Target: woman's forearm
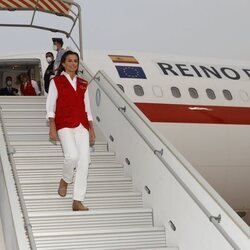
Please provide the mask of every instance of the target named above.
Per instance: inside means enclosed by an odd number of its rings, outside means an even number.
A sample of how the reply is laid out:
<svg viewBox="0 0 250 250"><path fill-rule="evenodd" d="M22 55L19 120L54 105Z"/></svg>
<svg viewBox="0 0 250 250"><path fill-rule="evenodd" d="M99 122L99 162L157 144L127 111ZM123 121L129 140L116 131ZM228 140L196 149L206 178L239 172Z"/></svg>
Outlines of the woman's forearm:
<svg viewBox="0 0 250 250"><path fill-rule="evenodd" d="M49 118L49 126L50 128L49 133L50 139L55 141L58 140L57 130L56 128L55 119L53 118Z"/></svg>
<svg viewBox="0 0 250 250"><path fill-rule="evenodd" d="M89 139L90 145L93 145L95 142L95 137L96 139L95 134L93 123L92 121L89 121Z"/></svg>

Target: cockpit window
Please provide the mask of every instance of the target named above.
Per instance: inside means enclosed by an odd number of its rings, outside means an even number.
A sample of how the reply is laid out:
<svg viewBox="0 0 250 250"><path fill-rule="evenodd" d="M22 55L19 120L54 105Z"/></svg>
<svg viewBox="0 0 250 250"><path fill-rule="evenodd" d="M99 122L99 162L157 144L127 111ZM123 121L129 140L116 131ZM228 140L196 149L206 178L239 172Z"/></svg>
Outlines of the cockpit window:
<svg viewBox="0 0 250 250"><path fill-rule="evenodd" d="M213 100L216 99L216 96L213 90L211 89L206 89L206 93L209 99Z"/></svg>
<svg viewBox="0 0 250 250"><path fill-rule="evenodd" d="M199 96L197 90L194 88L189 88L188 90L191 97L195 99L197 99Z"/></svg>
<svg viewBox="0 0 250 250"><path fill-rule="evenodd" d="M232 100L233 98L231 92L228 90L224 89L223 92L223 94L226 100Z"/></svg>
<svg viewBox="0 0 250 250"><path fill-rule="evenodd" d="M177 98L180 98L181 97L181 93L179 89L180 88L175 87L171 87L171 91L173 96Z"/></svg>
<svg viewBox="0 0 250 250"><path fill-rule="evenodd" d="M134 90L136 95L139 96L143 96L144 95L144 91L142 87L143 86L138 85L134 85Z"/></svg>

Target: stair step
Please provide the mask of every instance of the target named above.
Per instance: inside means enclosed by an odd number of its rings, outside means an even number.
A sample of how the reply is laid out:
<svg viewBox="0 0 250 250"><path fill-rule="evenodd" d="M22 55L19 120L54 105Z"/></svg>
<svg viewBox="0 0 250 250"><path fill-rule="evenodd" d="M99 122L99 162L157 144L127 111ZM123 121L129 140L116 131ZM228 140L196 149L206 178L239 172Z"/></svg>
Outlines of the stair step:
<svg viewBox="0 0 250 250"><path fill-rule="evenodd" d="M45 182L43 183L51 182L49 183L55 182L59 182L59 181L61 178L61 176L57 176L59 177L48 177L44 178L42 177L38 177L34 179L33 177L29 178L20 178L20 182L23 183L29 183L33 182L40 183ZM100 180L101 179L105 182L107 183L111 178L115 179L115 180L119 178L123 178L125 176L121 175L97 175L91 176L92 175L88 176L88 182L96 182Z"/></svg>
<svg viewBox="0 0 250 250"><path fill-rule="evenodd" d="M109 193L114 192L112 193L121 192L131 192L133 191L133 187L131 178L116 178L112 177L112 178L101 179L97 180L99 179L94 180L89 178L88 180L87 189L87 194L92 193ZM22 191L23 195L44 195L42 194L51 195L57 195L58 186L59 184L59 180L53 182L49 180L50 181L37 182L33 180L29 181L31 182L21 182ZM71 195L73 191L73 184L72 184L68 186L68 194Z"/></svg>
<svg viewBox="0 0 250 250"><path fill-rule="evenodd" d="M26 108L23 107L19 108L21 107L13 109L9 108L5 108L4 107L3 112L12 113L28 113L39 112L37 113L42 112L46 112L46 111L45 107L39 108L41 109L32 107L32 105L30 105L30 106Z"/></svg>
<svg viewBox="0 0 250 250"><path fill-rule="evenodd" d="M48 134L32 134L28 135L22 134L8 134L10 141L38 141L36 140L43 141L48 141L49 139L49 138Z"/></svg>
<svg viewBox="0 0 250 250"><path fill-rule="evenodd" d="M15 147L16 146L22 146L26 147L27 146L28 148L30 145L32 149L34 145L35 146L47 146L56 147L60 147L60 142L57 142L58 145L55 145L50 142L51 141L43 142L45 141L41 141L35 140L37 141L32 141L28 142L26 141L22 142L18 141L13 141L12 140L11 145ZM107 145L107 142L105 141L96 141L95 143L95 147L97 145Z"/></svg>
<svg viewBox="0 0 250 250"><path fill-rule="evenodd" d="M27 152L21 153L17 152L14 154L14 158L16 159L21 158L25 160L27 159L42 158L46 158L51 157L55 158L55 157L63 159L63 155L62 151L53 152L42 152L44 151L37 152L37 151L35 152ZM102 157L114 157L115 155L115 153L113 152L101 152L103 151L98 152L94 151L95 152L90 152L91 157L97 157L95 158Z"/></svg>
<svg viewBox="0 0 250 250"><path fill-rule="evenodd" d="M12 133L8 133L8 134L10 141L38 141L36 140L43 141L48 141L49 139L49 138L48 134L44 133L46 134L42 134L36 133L34 134L33 135L31 131L30 134L24 134Z"/></svg>
<svg viewBox="0 0 250 250"><path fill-rule="evenodd" d="M1 102L0 100L1 105L3 103L7 104L8 103L18 103L23 104L23 103L31 105L39 103L44 104L46 103L46 97L44 96L1 96Z"/></svg>
<svg viewBox="0 0 250 250"><path fill-rule="evenodd" d="M53 152L57 153L63 151L59 142L55 146L53 143L49 142L48 142L45 144L44 142L40 142L40 144L31 143L28 145L21 145L17 142L13 143L13 141L11 144L14 148L17 154L18 153L28 153L35 152L33 153L41 152L45 153L46 152ZM101 143L95 143L95 144L91 150L95 152L103 151L107 152L107 143L103 142Z"/></svg>
<svg viewBox="0 0 250 250"><path fill-rule="evenodd" d="M27 154L25 154L21 156L20 154L18 155L14 154L15 163L18 165L19 164L62 164L63 162L63 156L49 156L45 154L35 155L31 155L28 157L27 158ZM107 163L111 162L114 163L116 162L114 153L106 152L91 152L90 155L91 161L92 163L101 162Z"/></svg>
<svg viewBox="0 0 250 250"><path fill-rule="evenodd" d="M95 229L96 230L104 228L139 227L152 226L152 210L143 208L138 209L116 209L96 210L92 210L84 212L62 211L64 212L49 212L29 213L30 221L34 233L39 232L57 232L66 231L83 230L87 228L91 230Z"/></svg>
<svg viewBox="0 0 250 250"><path fill-rule="evenodd" d="M21 181L28 179L35 179L33 180L40 179L48 179L53 180L60 179L62 175L62 171L54 170L48 170L44 169L46 170L28 171L24 171L26 170L20 171L18 171L18 175ZM89 178L98 177L109 177L116 177L114 176L120 177L124 176L124 170L122 169L116 169L112 168L108 169L109 168L103 169L96 169L90 168L88 172L88 174Z"/></svg>
<svg viewBox="0 0 250 250"><path fill-rule="evenodd" d="M34 133L43 134L48 134L49 132L49 127L47 126L30 126L30 125L23 127L25 126L21 126L17 125L19 126L8 126L7 129L8 134L36 134Z"/></svg>
<svg viewBox="0 0 250 250"><path fill-rule="evenodd" d="M45 109L25 109L27 110L21 109L13 109L15 110L9 109L4 109L3 111L4 117L9 118L42 118L46 119L46 113Z"/></svg>
<svg viewBox="0 0 250 250"><path fill-rule="evenodd" d="M49 158L47 157L46 157L46 153L41 152L37 152L35 153L31 152L29 153L22 153L24 154L18 153L20 154L16 153L15 152L14 157L15 159L22 158L22 160L24 160L32 158L32 159L35 158ZM109 151L107 152L91 152L91 156L96 157L104 156L103 157L115 156L115 153L113 152L109 152ZM54 158L62 158L63 155L62 152L57 152L59 153L52 153L50 156Z"/></svg>
<svg viewBox="0 0 250 250"><path fill-rule="evenodd" d="M55 178L60 178L60 177L62 174L62 166L61 169L46 169L28 170L24 169L20 170L18 170L18 174L19 178L25 179L28 178L44 178L48 177ZM123 176L124 175L124 171L123 168L94 168L90 167L88 172L90 176L107 176L105 175L114 176L119 175Z"/></svg>
<svg viewBox="0 0 250 250"><path fill-rule="evenodd" d="M62 154L62 149L60 145L55 145L54 147L52 146L46 146L34 147L33 149L31 148L18 147L14 146L13 148L15 149L15 154L19 154L24 155L24 154L31 155L35 155L40 153L47 154L57 155L61 156ZM90 152L108 152L107 149L107 145L96 145L92 147L90 147Z"/></svg>
<svg viewBox="0 0 250 250"><path fill-rule="evenodd" d="M48 125L48 123L46 119L42 118L32 119L14 118L6 118L5 120L5 124L8 130L9 127L25 127L32 126L32 128L35 127L40 126L47 127Z"/></svg>
<svg viewBox="0 0 250 250"><path fill-rule="evenodd" d="M56 232L54 233L34 233L36 243L39 250L56 250L83 249L108 250L117 249L121 250L138 249L152 249L162 247L166 247L165 236L165 231L163 227L149 227L147 228L131 228L108 230L95 230L94 233L90 230L61 232L61 233Z"/></svg>
<svg viewBox="0 0 250 250"><path fill-rule="evenodd" d="M33 166L43 166L47 164L50 165L54 164L56 165L60 165L62 168L63 161L64 163L63 157L59 157L39 158L35 158L29 157L31 158L19 158L15 159L15 164L20 167L21 166L31 166L33 162ZM91 164L102 164L102 163L106 165L109 164L114 165L112 164L116 164L116 161L114 157L109 157L111 156L105 157L101 156L103 157L91 157Z"/></svg>
<svg viewBox="0 0 250 250"><path fill-rule="evenodd" d="M8 111L9 110L17 110L21 108L25 110L32 109L32 110L36 109L41 110L41 109L45 110L46 109L46 105L45 102L34 103L32 104L26 102L22 103L15 102L11 103L5 102L2 103L1 101L1 107L2 107L4 112Z"/></svg>
<svg viewBox="0 0 250 250"><path fill-rule="evenodd" d="M84 202L90 209L125 208L142 208L142 198L141 193L137 192L120 192L122 193L116 192L118 193L104 193L90 194L86 195L86 198ZM59 195L44 195L28 196L24 196L27 208L29 212L48 211L71 211L72 197L68 196L64 198L59 197Z"/></svg>
<svg viewBox="0 0 250 250"><path fill-rule="evenodd" d="M29 162L29 164L25 162L22 162L16 163L16 166L17 170L28 170L33 171L46 170L44 169L51 170L58 170L58 171L62 170L62 168L63 160L62 162L55 164L32 164L32 162ZM123 168L123 165L115 162L109 162L105 163L99 162L92 162L89 167L89 169L104 169L108 168L119 169Z"/></svg>

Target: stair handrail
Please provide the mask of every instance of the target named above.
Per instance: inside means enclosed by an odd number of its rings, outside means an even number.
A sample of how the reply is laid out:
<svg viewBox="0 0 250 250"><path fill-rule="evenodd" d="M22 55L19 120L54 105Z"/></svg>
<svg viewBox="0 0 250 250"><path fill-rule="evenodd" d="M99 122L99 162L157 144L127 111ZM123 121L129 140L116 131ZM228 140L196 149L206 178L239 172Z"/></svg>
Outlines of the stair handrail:
<svg viewBox="0 0 250 250"><path fill-rule="evenodd" d="M222 210L223 210L245 235L249 239L249 235L247 230L242 228L243 223L239 221L235 221L235 218L232 218L234 214L227 211L230 209L229 205L224 202L218 194L212 189L208 183L203 180L199 180L200 175L193 170L193 168L191 172L191 163L187 164L187 160L182 156L176 152L172 146L168 144L165 140L158 135L148 120L144 115L126 96L109 76L102 70L100 70L94 75L91 71L85 64L80 64L84 68L83 75L88 74L90 79L89 84L91 84L94 80L96 83L109 98L113 103L121 112L123 115L134 128L141 137L148 145L155 154L170 172L175 178L182 186L187 192L193 200L200 208L207 217L211 223L215 224L214 225L221 234L232 247L237 250L241 250L240 246L238 245L222 227L219 223L220 223L220 214L218 217L211 214L206 208L195 196L193 192L181 179L173 170L164 159L161 153L157 151L146 137L142 133L136 126L132 120L128 117L119 104L115 102L114 98L108 93L104 86L102 86L100 76L101 76L108 82L110 86L118 95L131 109L151 131L157 138L182 164L190 174L201 186L210 196ZM223 204L220 203L223 202Z"/></svg>
<svg viewBox="0 0 250 250"><path fill-rule="evenodd" d="M13 155L15 152L14 148L11 146L7 130L5 123L5 120L3 114L2 108L0 105L0 118L3 131L3 134L5 139L7 151L9 158L9 159L13 173L14 178L18 195L20 202L21 209L23 216L25 224L25 229L27 232L28 237L30 244L32 250L36 250L37 248L35 242L31 224L29 218L27 209L22 192L22 191L17 171L14 158Z"/></svg>

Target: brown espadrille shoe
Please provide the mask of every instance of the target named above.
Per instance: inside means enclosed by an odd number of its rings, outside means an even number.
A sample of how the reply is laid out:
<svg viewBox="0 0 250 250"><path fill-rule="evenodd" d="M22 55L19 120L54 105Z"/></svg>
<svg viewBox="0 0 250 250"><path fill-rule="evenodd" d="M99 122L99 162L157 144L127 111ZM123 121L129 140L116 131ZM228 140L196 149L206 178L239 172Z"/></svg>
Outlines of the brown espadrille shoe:
<svg viewBox="0 0 250 250"><path fill-rule="evenodd" d="M59 184L58 193L61 197L65 197L67 193L67 191L68 183L66 182L62 179L61 179Z"/></svg>
<svg viewBox="0 0 250 250"><path fill-rule="evenodd" d="M88 211L89 209L89 208L83 205L81 201L73 200L72 209L74 211Z"/></svg>

